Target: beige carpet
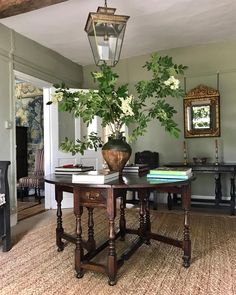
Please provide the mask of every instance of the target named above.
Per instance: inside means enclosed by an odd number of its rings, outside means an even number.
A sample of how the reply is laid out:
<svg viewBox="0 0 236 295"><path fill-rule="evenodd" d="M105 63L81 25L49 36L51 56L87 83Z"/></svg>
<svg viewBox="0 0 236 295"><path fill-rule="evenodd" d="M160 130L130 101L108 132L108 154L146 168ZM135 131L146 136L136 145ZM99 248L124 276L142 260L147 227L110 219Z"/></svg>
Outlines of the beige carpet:
<svg viewBox="0 0 236 295"><path fill-rule="evenodd" d="M49 220L47 225L30 230L25 234L14 238L15 244L10 252L6 253L0 252L0 295L15 294L19 295L42 294L46 295L75 294L79 295L92 294L97 295L120 294L133 294L138 295L143 294L174 295L231 295L236 294L236 222L235 217L208 216L192 215L191 220L192 252L193 259L190 268L185 269L181 266L182 260L182 251L178 248L154 241L150 246L143 245L124 265L119 271L117 285L112 287L107 284L107 279L105 275L87 271L82 279L78 280L74 274L74 245L68 244L63 252L58 253L55 244L55 218ZM173 213L164 213L152 212L153 230L163 234L182 238L182 215ZM104 211L96 214L96 236L101 241L107 233ZM64 223L66 230L72 232L74 229L74 214L65 214ZM137 209L130 209L127 220L129 225L137 226ZM124 242L117 241L118 254L128 241Z"/></svg>

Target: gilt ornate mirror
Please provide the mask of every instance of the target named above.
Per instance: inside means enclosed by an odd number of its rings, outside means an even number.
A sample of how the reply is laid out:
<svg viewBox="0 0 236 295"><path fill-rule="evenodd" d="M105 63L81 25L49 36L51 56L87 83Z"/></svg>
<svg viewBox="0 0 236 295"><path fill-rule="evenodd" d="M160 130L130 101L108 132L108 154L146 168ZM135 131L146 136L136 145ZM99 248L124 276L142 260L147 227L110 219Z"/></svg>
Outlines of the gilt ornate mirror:
<svg viewBox="0 0 236 295"><path fill-rule="evenodd" d="M220 98L218 90L204 85L200 85L195 88L191 89L187 94L184 99L184 132L185 138L193 137L216 137L220 136Z"/></svg>

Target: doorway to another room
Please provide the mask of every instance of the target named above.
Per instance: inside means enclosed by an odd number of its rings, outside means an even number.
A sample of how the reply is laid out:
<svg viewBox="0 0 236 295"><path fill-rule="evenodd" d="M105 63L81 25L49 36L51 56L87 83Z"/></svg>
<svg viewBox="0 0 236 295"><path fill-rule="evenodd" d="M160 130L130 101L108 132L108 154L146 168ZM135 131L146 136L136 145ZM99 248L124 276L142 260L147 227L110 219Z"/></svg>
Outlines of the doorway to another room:
<svg viewBox="0 0 236 295"><path fill-rule="evenodd" d="M17 195L17 211L18 221L45 211L44 193L43 184L40 189L33 188L32 182L37 180L29 178L37 173L37 167L39 164L37 158L37 154L39 150L44 151L44 125L43 102L43 91L41 88L34 85L30 82L17 77L15 79L15 124L16 128L15 132L16 136L16 159ZM41 167L44 167L44 163L40 163Z"/></svg>

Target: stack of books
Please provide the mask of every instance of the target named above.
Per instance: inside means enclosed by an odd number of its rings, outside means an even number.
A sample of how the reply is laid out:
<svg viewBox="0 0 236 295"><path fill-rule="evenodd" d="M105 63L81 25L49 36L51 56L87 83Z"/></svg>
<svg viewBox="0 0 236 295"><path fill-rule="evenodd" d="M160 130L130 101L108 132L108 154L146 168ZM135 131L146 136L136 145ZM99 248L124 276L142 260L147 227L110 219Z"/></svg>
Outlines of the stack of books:
<svg viewBox="0 0 236 295"><path fill-rule="evenodd" d="M107 170L103 169L105 170L91 171L80 173L76 173L72 175L72 182L74 183L78 183L97 184L103 184L114 180L119 179L119 172L111 171Z"/></svg>
<svg viewBox="0 0 236 295"><path fill-rule="evenodd" d="M136 174L148 172L150 170L150 166L149 168L148 164L127 164L124 168L122 172L125 173L134 173Z"/></svg>
<svg viewBox="0 0 236 295"><path fill-rule="evenodd" d="M150 171L148 175L147 173L147 179L151 181L152 182L168 182L181 181L189 179L193 174L192 173L192 168L180 167L173 168L165 167L158 167L160 168L152 169Z"/></svg>
<svg viewBox="0 0 236 295"><path fill-rule="evenodd" d="M84 172L94 170L94 167L92 166L85 166L79 165L67 164L69 165L64 165L59 167L55 167L55 174L58 175L72 175L73 173Z"/></svg>

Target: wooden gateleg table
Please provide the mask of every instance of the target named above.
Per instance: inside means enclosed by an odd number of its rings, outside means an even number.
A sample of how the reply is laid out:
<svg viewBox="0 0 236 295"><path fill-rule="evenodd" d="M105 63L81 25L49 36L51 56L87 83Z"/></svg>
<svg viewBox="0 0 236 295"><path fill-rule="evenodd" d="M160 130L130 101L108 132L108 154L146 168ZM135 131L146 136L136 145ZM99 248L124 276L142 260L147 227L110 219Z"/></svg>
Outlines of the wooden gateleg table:
<svg viewBox="0 0 236 295"><path fill-rule="evenodd" d="M144 176L132 175L126 175L106 184L78 184L72 183L72 176L55 176L54 174L46 176L45 181L55 185L55 196L57 203L57 217L56 240L58 251L62 251L64 247L63 239L75 244L75 268L77 277L82 278L85 270L90 270L107 274L108 278L108 282L111 286L116 284L116 278L118 269L127 261L143 243L150 244L150 240L157 240L183 249L183 267L190 267L191 253L191 244L190 235L189 216L191 197L191 182L194 178L184 181L166 183L150 184L145 175ZM183 240L178 240L152 232L151 227L149 203L149 198L150 192L155 190L167 193L173 193L181 195L183 212ZM63 225L61 203L63 198L63 192L69 192L73 193L74 201L74 211L76 222L76 231L74 236L64 232ZM108 239L101 244L97 246L94 236L94 225L93 210L98 207L105 208L107 214L108 226ZM126 227L126 214L130 213L126 209L126 194L127 190L133 190L138 192L139 204L139 214L138 229L135 229ZM116 252L116 238L123 240L127 234L132 234L137 236L135 240L118 259ZM82 239L82 214L86 207L88 214L88 222L87 226L88 236L87 242ZM91 261L96 255L106 248L108 246L108 255L106 259L106 264L100 264ZM117 212L116 207L116 199L120 197L119 232L115 232L115 220Z"/></svg>

